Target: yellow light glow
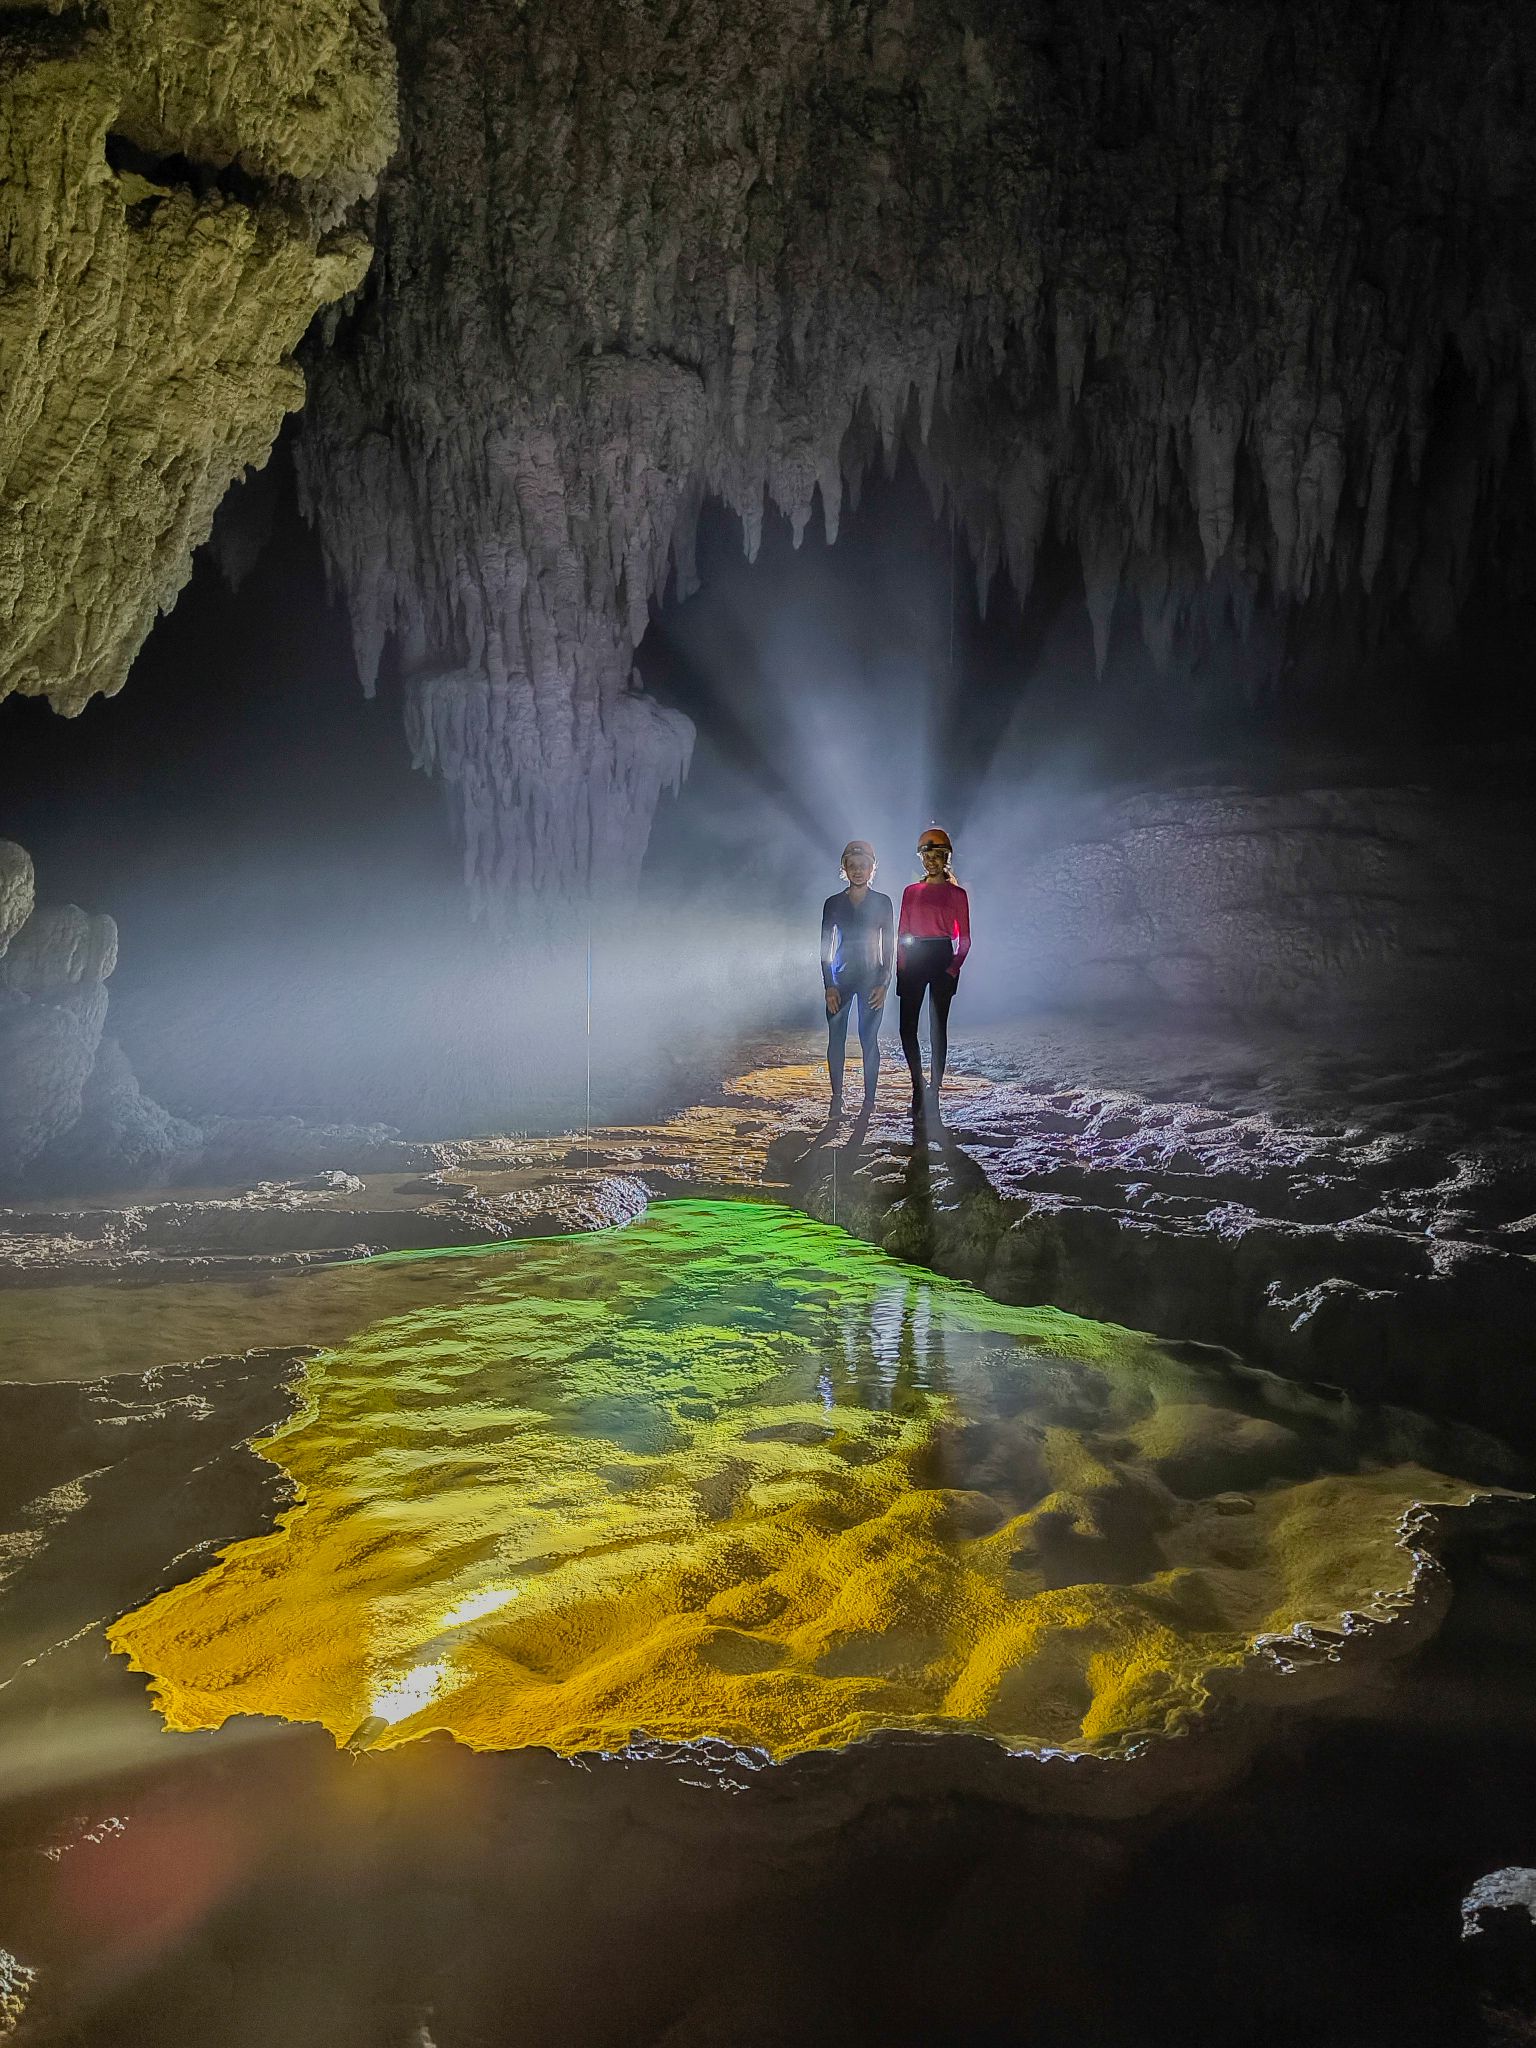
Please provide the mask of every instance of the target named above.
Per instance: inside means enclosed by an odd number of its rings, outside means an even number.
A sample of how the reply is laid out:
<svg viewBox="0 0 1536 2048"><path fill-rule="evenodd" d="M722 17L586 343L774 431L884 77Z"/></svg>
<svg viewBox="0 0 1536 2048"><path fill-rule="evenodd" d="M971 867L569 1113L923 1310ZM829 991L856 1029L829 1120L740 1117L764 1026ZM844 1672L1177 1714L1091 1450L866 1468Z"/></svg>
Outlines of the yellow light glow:
<svg viewBox="0 0 1536 2048"><path fill-rule="evenodd" d="M385 1746L443 1728L478 1748L622 1749L637 1727L664 1741L717 1736L783 1756L894 1729L977 1729L1016 1749L1112 1752L1185 1726L1205 1708L1213 1678L1245 1667L1255 1642L1406 1598L1415 1568L1398 1535L1413 1502L1463 1502L1478 1489L1433 1463L1430 1431L1210 1361L1139 1334L1040 1309L1012 1309L787 1210L750 1203L668 1202L622 1231L487 1249L476 1281L429 1291L310 1362L303 1411L259 1446L292 1480L297 1501L271 1534L231 1546L210 1570L112 1625L110 1642L148 1674L169 1727L200 1730L242 1713L321 1722L343 1744L371 1720ZM398 1304L397 1259L378 1269L383 1300Z"/></svg>

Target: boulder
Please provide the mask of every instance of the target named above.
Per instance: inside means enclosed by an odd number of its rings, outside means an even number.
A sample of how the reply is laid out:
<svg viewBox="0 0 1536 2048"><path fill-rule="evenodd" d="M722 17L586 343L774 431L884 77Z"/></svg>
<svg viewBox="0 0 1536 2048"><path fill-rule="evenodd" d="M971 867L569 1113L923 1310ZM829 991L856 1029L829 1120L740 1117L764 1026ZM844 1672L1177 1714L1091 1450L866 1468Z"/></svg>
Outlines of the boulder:
<svg viewBox="0 0 1536 2048"><path fill-rule="evenodd" d="M1471 1887L1461 1902L1461 1928L1465 1960L1473 1975L1487 2038L1492 2048L1510 2048L1536 2040L1536 1869L1511 1865L1483 1875Z"/></svg>

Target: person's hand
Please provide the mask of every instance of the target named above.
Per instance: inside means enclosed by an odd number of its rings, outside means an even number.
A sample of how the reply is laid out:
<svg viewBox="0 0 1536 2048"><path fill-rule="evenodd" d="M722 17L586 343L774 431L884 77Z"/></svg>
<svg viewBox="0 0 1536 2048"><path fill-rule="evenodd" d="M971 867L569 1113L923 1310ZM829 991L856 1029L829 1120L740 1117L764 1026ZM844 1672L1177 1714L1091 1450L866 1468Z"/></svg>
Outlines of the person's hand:
<svg viewBox="0 0 1536 2048"><path fill-rule="evenodd" d="M826 1013L829 1018L836 1016L841 1006L841 996L839 991L834 987L826 989Z"/></svg>
<svg viewBox="0 0 1536 2048"><path fill-rule="evenodd" d="M957 986L959 977L960 970L958 966L953 966L947 971Z"/></svg>
<svg viewBox="0 0 1536 2048"><path fill-rule="evenodd" d="M881 1008L885 998L886 990L884 986L877 986L871 991L868 999L871 1008L877 1010Z"/></svg>

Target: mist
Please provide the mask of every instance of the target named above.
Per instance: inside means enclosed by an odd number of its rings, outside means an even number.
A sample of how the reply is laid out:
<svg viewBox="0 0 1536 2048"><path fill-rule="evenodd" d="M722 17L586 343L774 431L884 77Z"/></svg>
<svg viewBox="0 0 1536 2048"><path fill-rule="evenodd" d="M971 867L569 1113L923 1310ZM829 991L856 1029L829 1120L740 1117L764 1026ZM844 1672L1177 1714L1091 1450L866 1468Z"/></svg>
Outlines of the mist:
<svg viewBox="0 0 1536 2048"><path fill-rule="evenodd" d="M931 505L908 461L870 481L831 544L817 515L799 544L771 511L754 561L734 516L710 506L700 527L700 593L656 605L637 660L643 686L696 724L693 769L676 798L662 798L635 898L515 906L492 924L475 917L440 786L410 767L393 668L373 701L358 690L348 630L278 457L270 540L234 590L207 549L179 606L151 635L124 694L64 723L39 704L10 703L0 789L10 829L35 851L41 893L112 913L121 935L109 1020L147 1093L189 1119L297 1115L311 1122L386 1123L419 1138L643 1120L691 1097L763 1034L803 1031L807 1059L821 1058L818 916L849 837L872 840L892 899L917 875L916 836L935 821L952 832L976 941L951 1026L956 1037L1055 1000L1030 924L1024 882L1050 847L1093 838L1116 795L1176 773L1187 782L1282 781L1312 741L1290 705L1285 724L1263 693L1264 621L1173 681L1158 676L1132 628L1117 631L1099 675L1076 555L1048 539L1026 607L1000 571L982 592L962 532ZM896 1057L894 1014L885 1026L886 1059Z"/></svg>

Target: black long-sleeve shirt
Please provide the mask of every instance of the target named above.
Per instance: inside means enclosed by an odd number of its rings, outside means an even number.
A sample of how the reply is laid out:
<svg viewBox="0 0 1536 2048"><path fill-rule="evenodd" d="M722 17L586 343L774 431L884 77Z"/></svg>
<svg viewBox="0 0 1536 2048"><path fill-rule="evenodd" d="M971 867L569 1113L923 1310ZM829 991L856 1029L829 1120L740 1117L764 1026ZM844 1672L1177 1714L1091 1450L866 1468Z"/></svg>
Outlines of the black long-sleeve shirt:
<svg viewBox="0 0 1536 2048"><path fill-rule="evenodd" d="M825 900L822 917L821 952L824 986L888 986L893 957L894 916L891 898L870 888L856 905L846 888Z"/></svg>

